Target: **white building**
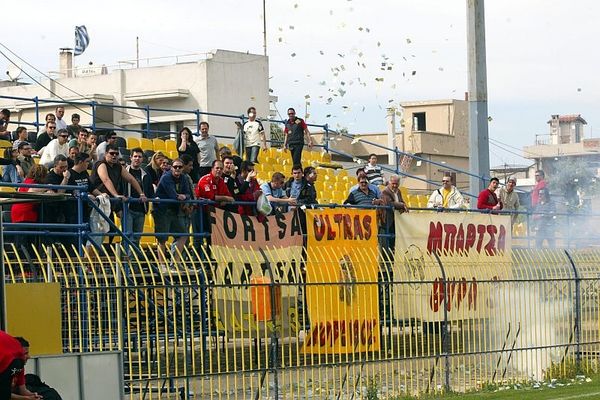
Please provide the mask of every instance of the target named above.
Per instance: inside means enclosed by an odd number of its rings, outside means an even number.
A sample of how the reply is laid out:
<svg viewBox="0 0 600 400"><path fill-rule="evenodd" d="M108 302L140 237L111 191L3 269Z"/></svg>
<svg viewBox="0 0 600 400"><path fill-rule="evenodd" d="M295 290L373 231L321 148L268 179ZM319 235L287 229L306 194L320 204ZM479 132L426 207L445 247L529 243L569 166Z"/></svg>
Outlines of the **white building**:
<svg viewBox="0 0 600 400"><path fill-rule="evenodd" d="M55 105L68 101L89 102L94 101L99 105L96 110L96 127L115 131L119 128L136 129L142 133L117 132L121 136L143 135L149 119L151 130L176 132L185 125L196 132L196 115L192 112L173 112L167 110L183 110L238 115L246 114L248 106L256 106L259 117L267 117L269 113L268 58L264 56L223 50L216 50L199 59L162 66L138 67L128 64L113 69L91 66L73 67L72 51L61 49L59 78L54 80L44 79L39 84L19 85L4 82L0 87L0 96L9 96L57 100L55 103L40 103L39 118L43 126L45 113L54 112ZM35 106L32 101L0 99L0 107L12 110L10 130L16 129L18 122L35 122ZM233 137L236 131L235 120L230 118L201 115L199 120L209 122L211 134ZM92 108L88 106L66 105L65 118L69 125L71 113L81 114L81 125L90 125L92 121ZM102 107L107 105L160 108L166 111L152 111L148 119L145 110L125 109L114 107Z"/></svg>

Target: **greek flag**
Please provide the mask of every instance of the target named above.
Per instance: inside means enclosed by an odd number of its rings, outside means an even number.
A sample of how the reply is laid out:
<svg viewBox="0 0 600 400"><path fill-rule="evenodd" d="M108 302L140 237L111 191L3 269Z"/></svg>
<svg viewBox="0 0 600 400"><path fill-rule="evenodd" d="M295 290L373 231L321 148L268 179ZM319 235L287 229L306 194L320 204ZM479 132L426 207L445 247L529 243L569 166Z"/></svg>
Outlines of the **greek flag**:
<svg viewBox="0 0 600 400"><path fill-rule="evenodd" d="M87 30L85 26L75 26L75 42L74 55L76 56L80 55L84 52L87 47L89 43L89 36Z"/></svg>

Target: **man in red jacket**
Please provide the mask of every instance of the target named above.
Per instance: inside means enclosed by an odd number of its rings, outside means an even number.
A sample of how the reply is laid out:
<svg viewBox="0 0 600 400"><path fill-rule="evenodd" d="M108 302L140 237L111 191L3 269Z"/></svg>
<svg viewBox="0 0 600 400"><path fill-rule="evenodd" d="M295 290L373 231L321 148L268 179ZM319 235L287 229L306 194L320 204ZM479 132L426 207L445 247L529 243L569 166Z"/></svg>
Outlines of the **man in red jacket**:
<svg viewBox="0 0 600 400"><path fill-rule="evenodd" d="M489 186L480 193L478 197L477 206L478 209L498 210L502 210L502 203L498 199L495 192L499 184L499 179L495 177L491 178Z"/></svg>
<svg viewBox="0 0 600 400"><path fill-rule="evenodd" d="M19 341L14 338L3 331L0 331L0 400L11 400L11 390L13 378L20 374L20 373L24 367L25 359L24 351Z"/></svg>

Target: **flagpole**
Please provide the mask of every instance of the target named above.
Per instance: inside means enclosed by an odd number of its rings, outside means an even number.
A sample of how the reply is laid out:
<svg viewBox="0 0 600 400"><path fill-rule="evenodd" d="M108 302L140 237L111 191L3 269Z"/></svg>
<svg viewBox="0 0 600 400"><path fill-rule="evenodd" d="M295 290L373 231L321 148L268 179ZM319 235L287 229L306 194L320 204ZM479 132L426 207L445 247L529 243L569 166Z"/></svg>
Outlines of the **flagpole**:
<svg viewBox="0 0 600 400"><path fill-rule="evenodd" d="M263 42L264 52L264 56L267 56L267 34L266 15L266 0L263 0Z"/></svg>
<svg viewBox="0 0 600 400"><path fill-rule="evenodd" d="M139 68L139 36L136 36L136 67Z"/></svg>

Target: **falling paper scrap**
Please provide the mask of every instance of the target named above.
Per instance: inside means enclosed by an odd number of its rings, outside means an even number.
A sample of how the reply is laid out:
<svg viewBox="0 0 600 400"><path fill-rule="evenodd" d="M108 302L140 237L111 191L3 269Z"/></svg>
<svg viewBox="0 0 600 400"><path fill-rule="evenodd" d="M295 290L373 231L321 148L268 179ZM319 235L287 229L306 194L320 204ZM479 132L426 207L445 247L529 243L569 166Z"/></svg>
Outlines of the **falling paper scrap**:
<svg viewBox="0 0 600 400"><path fill-rule="evenodd" d="M416 75L416 71L413 70L411 74L412 76Z"/></svg>
<svg viewBox="0 0 600 400"><path fill-rule="evenodd" d="M296 55L296 53L292 53L291 56L291 57L295 57Z"/></svg>
<svg viewBox="0 0 600 400"><path fill-rule="evenodd" d="M406 40L407 44L411 44L412 42L410 38L406 38Z"/></svg>

